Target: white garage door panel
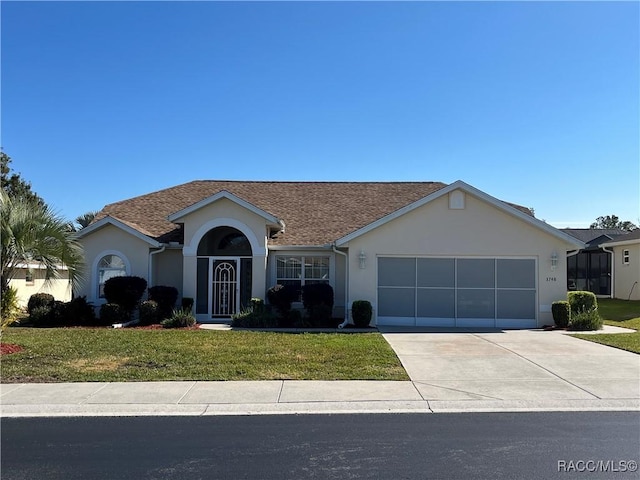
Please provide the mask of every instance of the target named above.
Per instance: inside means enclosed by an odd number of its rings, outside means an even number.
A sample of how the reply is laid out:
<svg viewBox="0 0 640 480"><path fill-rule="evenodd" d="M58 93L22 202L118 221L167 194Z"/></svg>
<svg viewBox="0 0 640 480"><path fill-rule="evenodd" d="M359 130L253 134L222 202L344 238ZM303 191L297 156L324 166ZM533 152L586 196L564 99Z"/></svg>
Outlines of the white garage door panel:
<svg viewBox="0 0 640 480"><path fill-rule="evenodd" d="M537 326L536 264L534 259L501 258L413 258L379 257L378 262L378 325L489 327L510 328L530 328Z"/></svg>

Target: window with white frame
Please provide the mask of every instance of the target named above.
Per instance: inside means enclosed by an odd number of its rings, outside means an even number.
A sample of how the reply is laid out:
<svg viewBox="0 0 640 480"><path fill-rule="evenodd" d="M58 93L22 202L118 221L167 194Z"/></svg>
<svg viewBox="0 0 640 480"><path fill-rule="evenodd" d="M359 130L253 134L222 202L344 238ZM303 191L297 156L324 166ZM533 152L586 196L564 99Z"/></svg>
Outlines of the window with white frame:
<svg viewBox="0 0 640 480"><path fill-rule="evenodd" d="M127 275L125 263L122 258L117 255L111 254L103 256L98 265L98 286L99 298L104 298L104 283L109 279L114 277Z"/></svg>
<svg viewBox="0 0 640 480"><path fill-rule="evenodd" d="M626 265L630 264L630 252L628 249L624 249L622 253L622 260L624 265Z"/></svg>
<svg viewBox="0 0 640 480"><path fill-rule="evenodd" d="M276 259L276 284L293 286L298 292L298 301L301 301L302 286L317 283L329 283L330 279L330 258L327 256L278 256Z"/></svg>

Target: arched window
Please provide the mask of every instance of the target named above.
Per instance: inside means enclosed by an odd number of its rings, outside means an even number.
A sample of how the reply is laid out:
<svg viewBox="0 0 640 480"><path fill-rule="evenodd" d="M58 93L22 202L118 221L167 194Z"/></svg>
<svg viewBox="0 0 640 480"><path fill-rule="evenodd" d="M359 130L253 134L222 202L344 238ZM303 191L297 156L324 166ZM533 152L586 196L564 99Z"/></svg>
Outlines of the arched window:
<svg viewBox="0 0 640 480"><path fill-rule="evenodd" d="M249 241L245 235L237 229L230 227L219 227L211 230L202 238L198 246L197 255L200 256L252 256L252 251L251 246Z"/></svg>
<svg viewBox="0 0 640 480"><path fill-rule="evenodd" d="M104 283L110 278L127 275L126 266L123 260L120 256L113 254L109 254L102 257L98 263L98 286L99 298L104 298Z"/></svg>

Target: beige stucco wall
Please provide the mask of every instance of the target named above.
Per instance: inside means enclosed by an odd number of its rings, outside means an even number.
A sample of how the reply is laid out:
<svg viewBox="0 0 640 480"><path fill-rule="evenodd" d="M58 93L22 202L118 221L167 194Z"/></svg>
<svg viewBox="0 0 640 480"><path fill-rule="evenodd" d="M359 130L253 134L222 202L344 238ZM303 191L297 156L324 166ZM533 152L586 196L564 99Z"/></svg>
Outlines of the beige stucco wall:
<svg viewBox="0 0 640 480"><path fill-rule="evenodd" d="M252 297L264 298L266 289L267 233L267 224L265 218L226 198L221 198L213 203L193 212L178 220L179 222L184 224L183 286L182 292L183 296L196 298L197 265L196 256L198 244L202 237L210 230L222 226L234 227L246 235L252 246L253 259L252 266Z"/></svg>
<svg viewBox="0 0 640 480"><path fill-rule="evenodd" d="M71 299L72 294L67 270L60 270L60 278L54 279L47 282L45 278L47 272L43 269L34 267L29 269L33 272L33 280L32 284L26 282L26 277L27 269L20 269L16 272L16 276L9 282L10 286L16 289L18 293L18 301L21 307L25 308L31 295L38 293L46 293L54 296L55 300L66 302Z"/></svg>
<svg viewBox="0 0 640 480"><path fill-rule="evenodd" d="M104 299L98 299L98 292L97 263L105 254L115 254L121 256L129 268L126 274L142 277L148 281L149 254L150 244L112 225L106 226L79 239L84 248L86 266L85 271L86 282L77 290L78 295L86 295L87 300L97 305L104 303Z"/></svg>
<svg viewBox="0 0 640 480"><path fill-rule="evenodd" d="M182 249L168 249L160 253L152 255L152 279L148 286L159 286L157 285L169 286L177 288L179 293L179 298L182 297L183 281L183 260Z"/></svg>
<svg viewBox="0 0 640 480"><path fill-rule="evenodd" d="M636 244L626 245L613 247L614 255L614 290L613 295L615 298L627 300L640 300L640 242ZM629 264L623 264L623 250L629 250Z"/></svg>
<svg viewBox="0 0 640 480"><path fill-rule="evenodd" d="M467 193L464 209L450 209L448 196L444 195L349 242L350 257L349 290L349 305L355 300L368 300L373 304L375 316L377 297L377 257L398 255L411 256L480 257L518 257L535 258L537 262L538 316L538 325L552 324L551 302L566 299L566 259L563 253L575 247L488 203ZM358 256L361 251L367 256L366 268L360 269ZM554 251L558 256L558 266L552 271L550 258Z"/></svg>

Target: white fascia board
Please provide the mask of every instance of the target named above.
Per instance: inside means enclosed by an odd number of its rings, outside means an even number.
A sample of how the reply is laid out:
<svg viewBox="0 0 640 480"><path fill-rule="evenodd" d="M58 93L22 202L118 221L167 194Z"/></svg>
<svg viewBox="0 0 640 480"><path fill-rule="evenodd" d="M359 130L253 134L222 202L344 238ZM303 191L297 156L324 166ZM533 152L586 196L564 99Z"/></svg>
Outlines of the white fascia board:
<svg viewBox="0 0 640 480"><path fill-rule="evenodd" d="M460 180L457 181L398 210L337 240L336 246L342 246L354 239L397 218L458 189L478 198L507 213L518 218L579 249L585 248L586 244L548 224L530 215L526 214L498 199L489 195L482 191Z"/></svg>
<svg viewBox="0 0 640 480"><path fill-rule="evenodd" d="M111 225L122 230L131 235L147 243L153 247L158 248L163 244L155 240L111 216L106 216L100 220L81 230L77 233L77 238L82 238L90 234L99 230L108 225Z"/></svg>
<svg viewBox="0 0 640 480"><path fill-rule="evenodd" d="M328 244L326 245L278 245L268 246L268 251L308 251L312 250L325 251L332 251L332 245Z"/></svg>
<svg viewBox="0 0 640 480"><path fill-rule="evenodd" d="M283 227L285 226L281 220L256 206L227 191L223 190L192 205L168 216L168 220L171 222L175 222L184 217L190 214L223 198L227 199L263 218L269 223Z"/></svg>
<svg viewBox="0 0 640 480"><path fill-rule="evenodd" d="M635 239L625 240L606 242L598 245L599 248L607 247L628 246L633 245L640 244L640 239Z"/></svg>

